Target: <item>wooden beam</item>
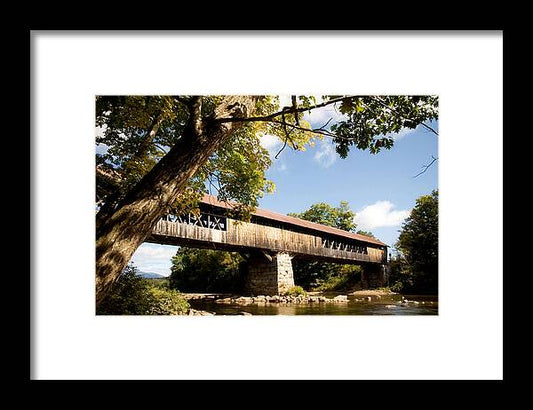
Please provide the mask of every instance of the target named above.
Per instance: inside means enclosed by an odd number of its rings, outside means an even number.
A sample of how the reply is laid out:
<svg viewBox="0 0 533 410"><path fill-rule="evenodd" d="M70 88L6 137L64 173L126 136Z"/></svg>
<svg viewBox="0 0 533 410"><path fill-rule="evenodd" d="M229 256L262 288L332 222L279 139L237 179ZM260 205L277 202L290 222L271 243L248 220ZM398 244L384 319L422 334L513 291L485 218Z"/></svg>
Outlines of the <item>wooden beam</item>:
<svg viewBox="0 0 533 410"><path fill-rule="evenodd" d="M260 251L263 256L269 261L272 262L273 259L272 256L265 251L263 250Z"/></svg>

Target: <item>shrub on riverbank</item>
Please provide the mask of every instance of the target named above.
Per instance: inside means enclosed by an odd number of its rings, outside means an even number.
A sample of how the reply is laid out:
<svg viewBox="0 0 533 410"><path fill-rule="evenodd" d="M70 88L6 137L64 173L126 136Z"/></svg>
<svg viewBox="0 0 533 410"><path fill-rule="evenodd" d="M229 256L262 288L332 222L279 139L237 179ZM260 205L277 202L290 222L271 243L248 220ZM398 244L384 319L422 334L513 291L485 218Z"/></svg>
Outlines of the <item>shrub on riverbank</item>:
<svg viewBox="0 0 533 410"><path fill-rule="evenodd" d="M111 292L101 304L97 308L97 315L176 315L185 314L190 306L186 299L177 291L169 288L162 283L155 285L148 280L141 277L136 274L137 269L132 265L128 265L115 284Z"/></svg>
<svg viewBox="0 0 533 410"><path fill-rule="evenodd" d="M218 250L200 249L181 247L172 259L171 274L169 278L169 286L173 289L178 289L183 292L233 292L237 293L241 292L244 284L244 277L243 262L244 260L240 254L236 252L229 252Z"/></svg>
<svg viewBox="0 0 533 410"><path fill-rule="evenodd" d="M300 286L292 286L292 287L287 290L287 291L282 294L285 296L306 296L307 294L307 292Z"/></svg>
<svg viewBox="0 0 533 410"><path fill-rule="evenodd" d="M154 303L151 303L147 314L158 315L179 315L185 313L190 306L186 299L176 290L157 286L153 286L149 287L150 297Z"/></svg>
<svg viewBox="0 0 533 410"><path fill-rule="evenodd" d="M318 286L314 287L313 291L329 291L333 290L338 291L348 291L353 289L360 285L361 279L361 272L362 268L360 266L348 265L340 265L336 274L330 276L326 279L318 282Z"/></svg>

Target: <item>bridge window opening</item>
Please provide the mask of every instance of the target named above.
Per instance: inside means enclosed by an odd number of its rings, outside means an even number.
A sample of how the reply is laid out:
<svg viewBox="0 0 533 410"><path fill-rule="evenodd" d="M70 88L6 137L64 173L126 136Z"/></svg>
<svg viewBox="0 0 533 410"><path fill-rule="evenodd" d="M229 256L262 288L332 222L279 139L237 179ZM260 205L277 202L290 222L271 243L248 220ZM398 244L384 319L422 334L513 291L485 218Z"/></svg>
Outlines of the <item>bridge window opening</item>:
<svg viewBox="0 0 533 410"><path fill-rule="evenodd" d="M334 238L327 238L322 237L321 242L322 248L327 248L336 250L340 250L357 253L364 254L368 254L367 247L361 244L356 243L352 242L345 242L333 239Z"/></svg>
<svg viewBox="0 0 533 410"><path fill-rule="evenodd" d="M182 222L180 217L175 215L169 214L170 215L165 215L162 219L166 221L173 222Z"/></svg>
<svg viewBox="0 0 533 410"><path fill-rule="evenodd" d="M163 217L162 219L166 221L178 223L184 223L190 225L194 225L211 229L223 231L227 231L227 218L223 216L206 213L201 213L198 217L192 214L182 215L176 215L170 214Z"/></svg>

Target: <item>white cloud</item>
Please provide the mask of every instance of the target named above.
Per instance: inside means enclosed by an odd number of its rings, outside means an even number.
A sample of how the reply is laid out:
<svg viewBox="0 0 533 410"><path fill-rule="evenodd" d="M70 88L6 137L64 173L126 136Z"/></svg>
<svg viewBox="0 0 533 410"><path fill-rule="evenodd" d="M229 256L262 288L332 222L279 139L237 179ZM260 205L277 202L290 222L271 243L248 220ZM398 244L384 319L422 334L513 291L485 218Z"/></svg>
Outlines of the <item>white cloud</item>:
<svg viewBox="0 0 533 410"><path fill-rule="evenodd" d="M136 254L138 257L147 258L165 258L170 259L176 252L178 247L169 247L161 245L149 244L145 243L137 249Z"/></svg>
<svg viewBox="0 0 533 410"><path fill-rule="evenodd" d="M318 150L315 154L313 158L321 167L327 168L331 166L337 159L337 155L334 144L328 140L324 140L319 142Z"/></svg>
<svg viewBox="0 0 533 410"><path fill-rule="evenodd" d="M321 127L325 124L331 119L329 123L327 129L331 125L341 120L347 119L345 118L347 117L342 114L336 109L335 110L334 104L320 108L314 109L309 113L308 111L304 112L304 120L308 121L312 127ZM288 107L292 106L291 95L278 95L280 105L280 109L284 107ZM316 104L320 104L324 101L320 95L315 95Z"/></svg>
<svg viewBox="0 0 533 410"><path fill-rule="evenodd" d="M281 147L283 143L282 142L279 138L273 135L267 134L260 136L260 145L267 150L268 150L271 157L277 153Z"/></svg>
<svg viewBox="0 0 533 410"><path fill-rule="evenodd" d="M292 102L291 95L278 95L279 101L279 108L288 107L292 106Z"/></svg>
<svg viewBox="0 0 533 410"><path fill-rule="evenodd" d="M389 201L383 200L385 201L378 201L371 205L366 206L356 213L354 220L357 225L357 228L363 230L370 230L375 228L384 227L399 226L410 214L410 210L394 210L395 205Z"/></svg>
<svg viewBox="0 0 533 410"><path fill-rule="evenodd" d="M134 254L131 260L140 271L158 273L165 276L170 275L171 259L176 253L179 247L167 245L160 245L148 243L143 243Z"/></svg>
<svg viewBox="0 0 533 410"><path fill-rule="evenodd" d="M310 123L312 127L316 128L323 127L327 123L329 124L324 128L328 129L332 125L342 120L346 120L347 117L334 108L334 104L320 108L314 109L310 112L305 112L304 119Z"/></svg>

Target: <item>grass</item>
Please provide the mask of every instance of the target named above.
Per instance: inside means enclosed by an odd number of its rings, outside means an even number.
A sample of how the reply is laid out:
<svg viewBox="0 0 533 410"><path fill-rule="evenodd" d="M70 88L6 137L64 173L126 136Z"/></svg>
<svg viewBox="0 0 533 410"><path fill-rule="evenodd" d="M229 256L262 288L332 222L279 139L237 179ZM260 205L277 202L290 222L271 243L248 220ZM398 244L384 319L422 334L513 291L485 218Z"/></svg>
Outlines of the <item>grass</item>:
<svg viewBox="0 0 533 410"><path fill-rule="evenodd" d="M318 291L342 290L346 290L349 286L350 279L346 274L341 276L335 276L323 282L317 287L313 290Z"/></svg>
<svg viewBox="0 0 533 410"><path fill-rule="evenodd" d="M312 290L316 291L347 291L351 290L357 286L360 282L360 274L355 274L345 273L337 276L331 276L328 280L324 281L317 287Z"/></svg>
<svg viewBox="0 0 533 410"><path fill-rule="evenodd" d="M282 295L287 296L301 296L299 295L306 296L307 294L307 292L300 286L294 286L290 288Z"/></svg>

